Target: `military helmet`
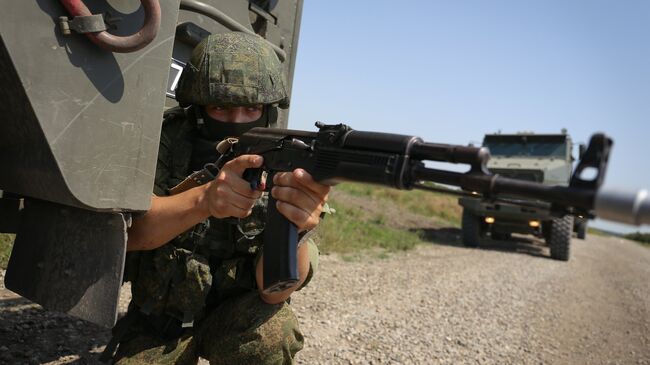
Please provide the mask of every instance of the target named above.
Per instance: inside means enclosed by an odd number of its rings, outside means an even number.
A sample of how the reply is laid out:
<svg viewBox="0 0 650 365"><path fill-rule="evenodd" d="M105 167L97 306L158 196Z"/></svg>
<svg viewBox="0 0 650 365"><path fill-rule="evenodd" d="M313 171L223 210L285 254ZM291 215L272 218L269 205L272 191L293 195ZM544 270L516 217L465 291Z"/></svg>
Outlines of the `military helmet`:
<svg viewBox="0 0 650 365"><path fill-rule="evenodd" d="M278 104L283 108L288 107L288 100L287 89L281 64L273 49L262 37L239 32L226 33L210 35L199 43L194 50L189 62L184 68L176 90L176 99L182 105L196 104L201 105L229 105L236 106L260 104Z"/></svg>

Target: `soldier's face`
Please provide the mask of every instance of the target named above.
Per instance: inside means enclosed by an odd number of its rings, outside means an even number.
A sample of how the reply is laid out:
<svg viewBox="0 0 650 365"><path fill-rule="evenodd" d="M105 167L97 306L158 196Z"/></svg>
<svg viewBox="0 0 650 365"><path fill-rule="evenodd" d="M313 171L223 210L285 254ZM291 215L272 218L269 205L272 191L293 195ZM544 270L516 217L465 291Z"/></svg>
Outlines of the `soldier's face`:
<svg viewBox="0 0 650 365"><path fill-rule="evenodd" d="M262 116L263 110L263 105L233 107L227 107L210 105L205 108L207 114L212 118L219 121L229 123L249 123L257 120Z"/></svg>

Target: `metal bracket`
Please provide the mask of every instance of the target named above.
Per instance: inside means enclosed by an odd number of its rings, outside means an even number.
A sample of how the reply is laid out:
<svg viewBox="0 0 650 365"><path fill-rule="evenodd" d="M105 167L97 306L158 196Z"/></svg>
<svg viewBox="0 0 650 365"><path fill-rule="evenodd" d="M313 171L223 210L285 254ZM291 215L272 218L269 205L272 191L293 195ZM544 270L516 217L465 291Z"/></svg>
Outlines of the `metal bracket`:
<svg viewBox="0 0 650 365"><path fill-rule="evenodd" d="M84 34L85 33L95 33L105 31L107 30L103 15L99 14L87 16L77 16L71 19L64 16L59 17L59 24L61 31L64 35L70 35L72 30L78 33Z"/></svg>
<svg viewBox="0 0 650 365"><path fill-rule="evenodd" d="M16 293L42 305L46 309L61 311L107 327L112 327L116 322L120 289L122 282L126 250L127 232L127 223L123 213L96 212L45 201L29 199L24 202L25 207L21 214L18 230L5 276L5 286Z"/></svg>
<svg viewBox="0 0 650 365"><path fill-rule="evenodd" d="M117 29L117 25L123 20L123 17L115 16L109 11L106 11L105 15L104 16L104 21L108 29L113 30Z"/></svg>
<svg viewBox="0 0 650 365"><path fill-rule="evenodd" d="M606 135L602 134L593 134L587 148L579 162L571 178L569 186L578 188L591 189L595 191L600 188L604 180L608 164L609 155L614 141ZM582 176L583 172L590 170L595 175L587 178Z"/></svg>
<svg viewBox="0 0 650 365"><path fill-rule="evenodd" d="M184 22L176 27L176 30L175 34L177 39L193 48L197 46L200 42L202 40L211 34L210 32L206 30L191 22Z"/></svg>
<svg viewBox="0 0 650 365"><path fill-rule="evenodd" d="M269 22L275 25L277 25L277 18L268 12L258 5L250 1L249 6L249 10L264 18Z"/></svg>

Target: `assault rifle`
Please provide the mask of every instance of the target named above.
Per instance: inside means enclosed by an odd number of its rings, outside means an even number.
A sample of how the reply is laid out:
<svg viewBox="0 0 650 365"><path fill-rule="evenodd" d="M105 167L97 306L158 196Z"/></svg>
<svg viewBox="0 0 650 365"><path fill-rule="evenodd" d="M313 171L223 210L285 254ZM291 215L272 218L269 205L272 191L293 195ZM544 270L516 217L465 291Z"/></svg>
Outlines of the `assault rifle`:
<svg viewBox="0 0 650 365"><path fill-rule="evenodd" d="M490 173L486 166L491 154L486 147L472 147L424 142L420 137L354 130L343 124L331 125L316 122L319 132L266 128L253 128L238 139L230 139L218 147L224 154L218 165L243 154L256 154L264 157L263 168L246 170L244 176L254 188L259 184L264 170L268 174L267 189L271 189L274 173L303 168L317 180L330 186L343 181L350 181L375 184L398 189L410 189L441 190L430 183L454 186L469 194L478 195L491 199L508 199L501 196L532 198L552 204L553 210L558 216L569 214L592 217L596 215L609 220L637 225L650 223L650 199L646 190L632 192L600 190L605 176L612 140L604 134L594 134L583 156L579 162L568 186L551 186L503 177ZM273 197L269 196L268 213L264 234L264 291L274 292L286 289L298 281L297 262L297 249L298 233L296 227L278 212ZM469 165L469 171L462 173L425 167L425 160Z"/></svg>

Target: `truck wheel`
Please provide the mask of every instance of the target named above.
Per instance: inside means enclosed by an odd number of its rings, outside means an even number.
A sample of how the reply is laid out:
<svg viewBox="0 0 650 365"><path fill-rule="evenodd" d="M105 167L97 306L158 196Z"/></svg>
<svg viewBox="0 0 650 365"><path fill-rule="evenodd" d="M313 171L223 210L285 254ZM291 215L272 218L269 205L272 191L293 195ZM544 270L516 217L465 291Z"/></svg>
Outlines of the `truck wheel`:
<svg viewBox="0 0 650 365"><path fill-rule="evenodd" d="M551 258L563 261L568 261L570 254L570 243L573 230L573 216L567 215L562 218L554 218L550 228L550 236L547 242L550 247Z"/></svg>
<svg viewBox="0 0 650 365"><path fill-rule="evenodd" d="M578 239L582 239L584 240L586 238L587 222L583 222L579 224L577 228L577 237Z"/></svg>
<svg viewBox="0 0 650 365"><path fill-rule="evenodd" d="M463 244L467 247L477 247L481 236L481 226L480 217L476 216L471 212L464 208L462 216L462 240Z"/></svg>

